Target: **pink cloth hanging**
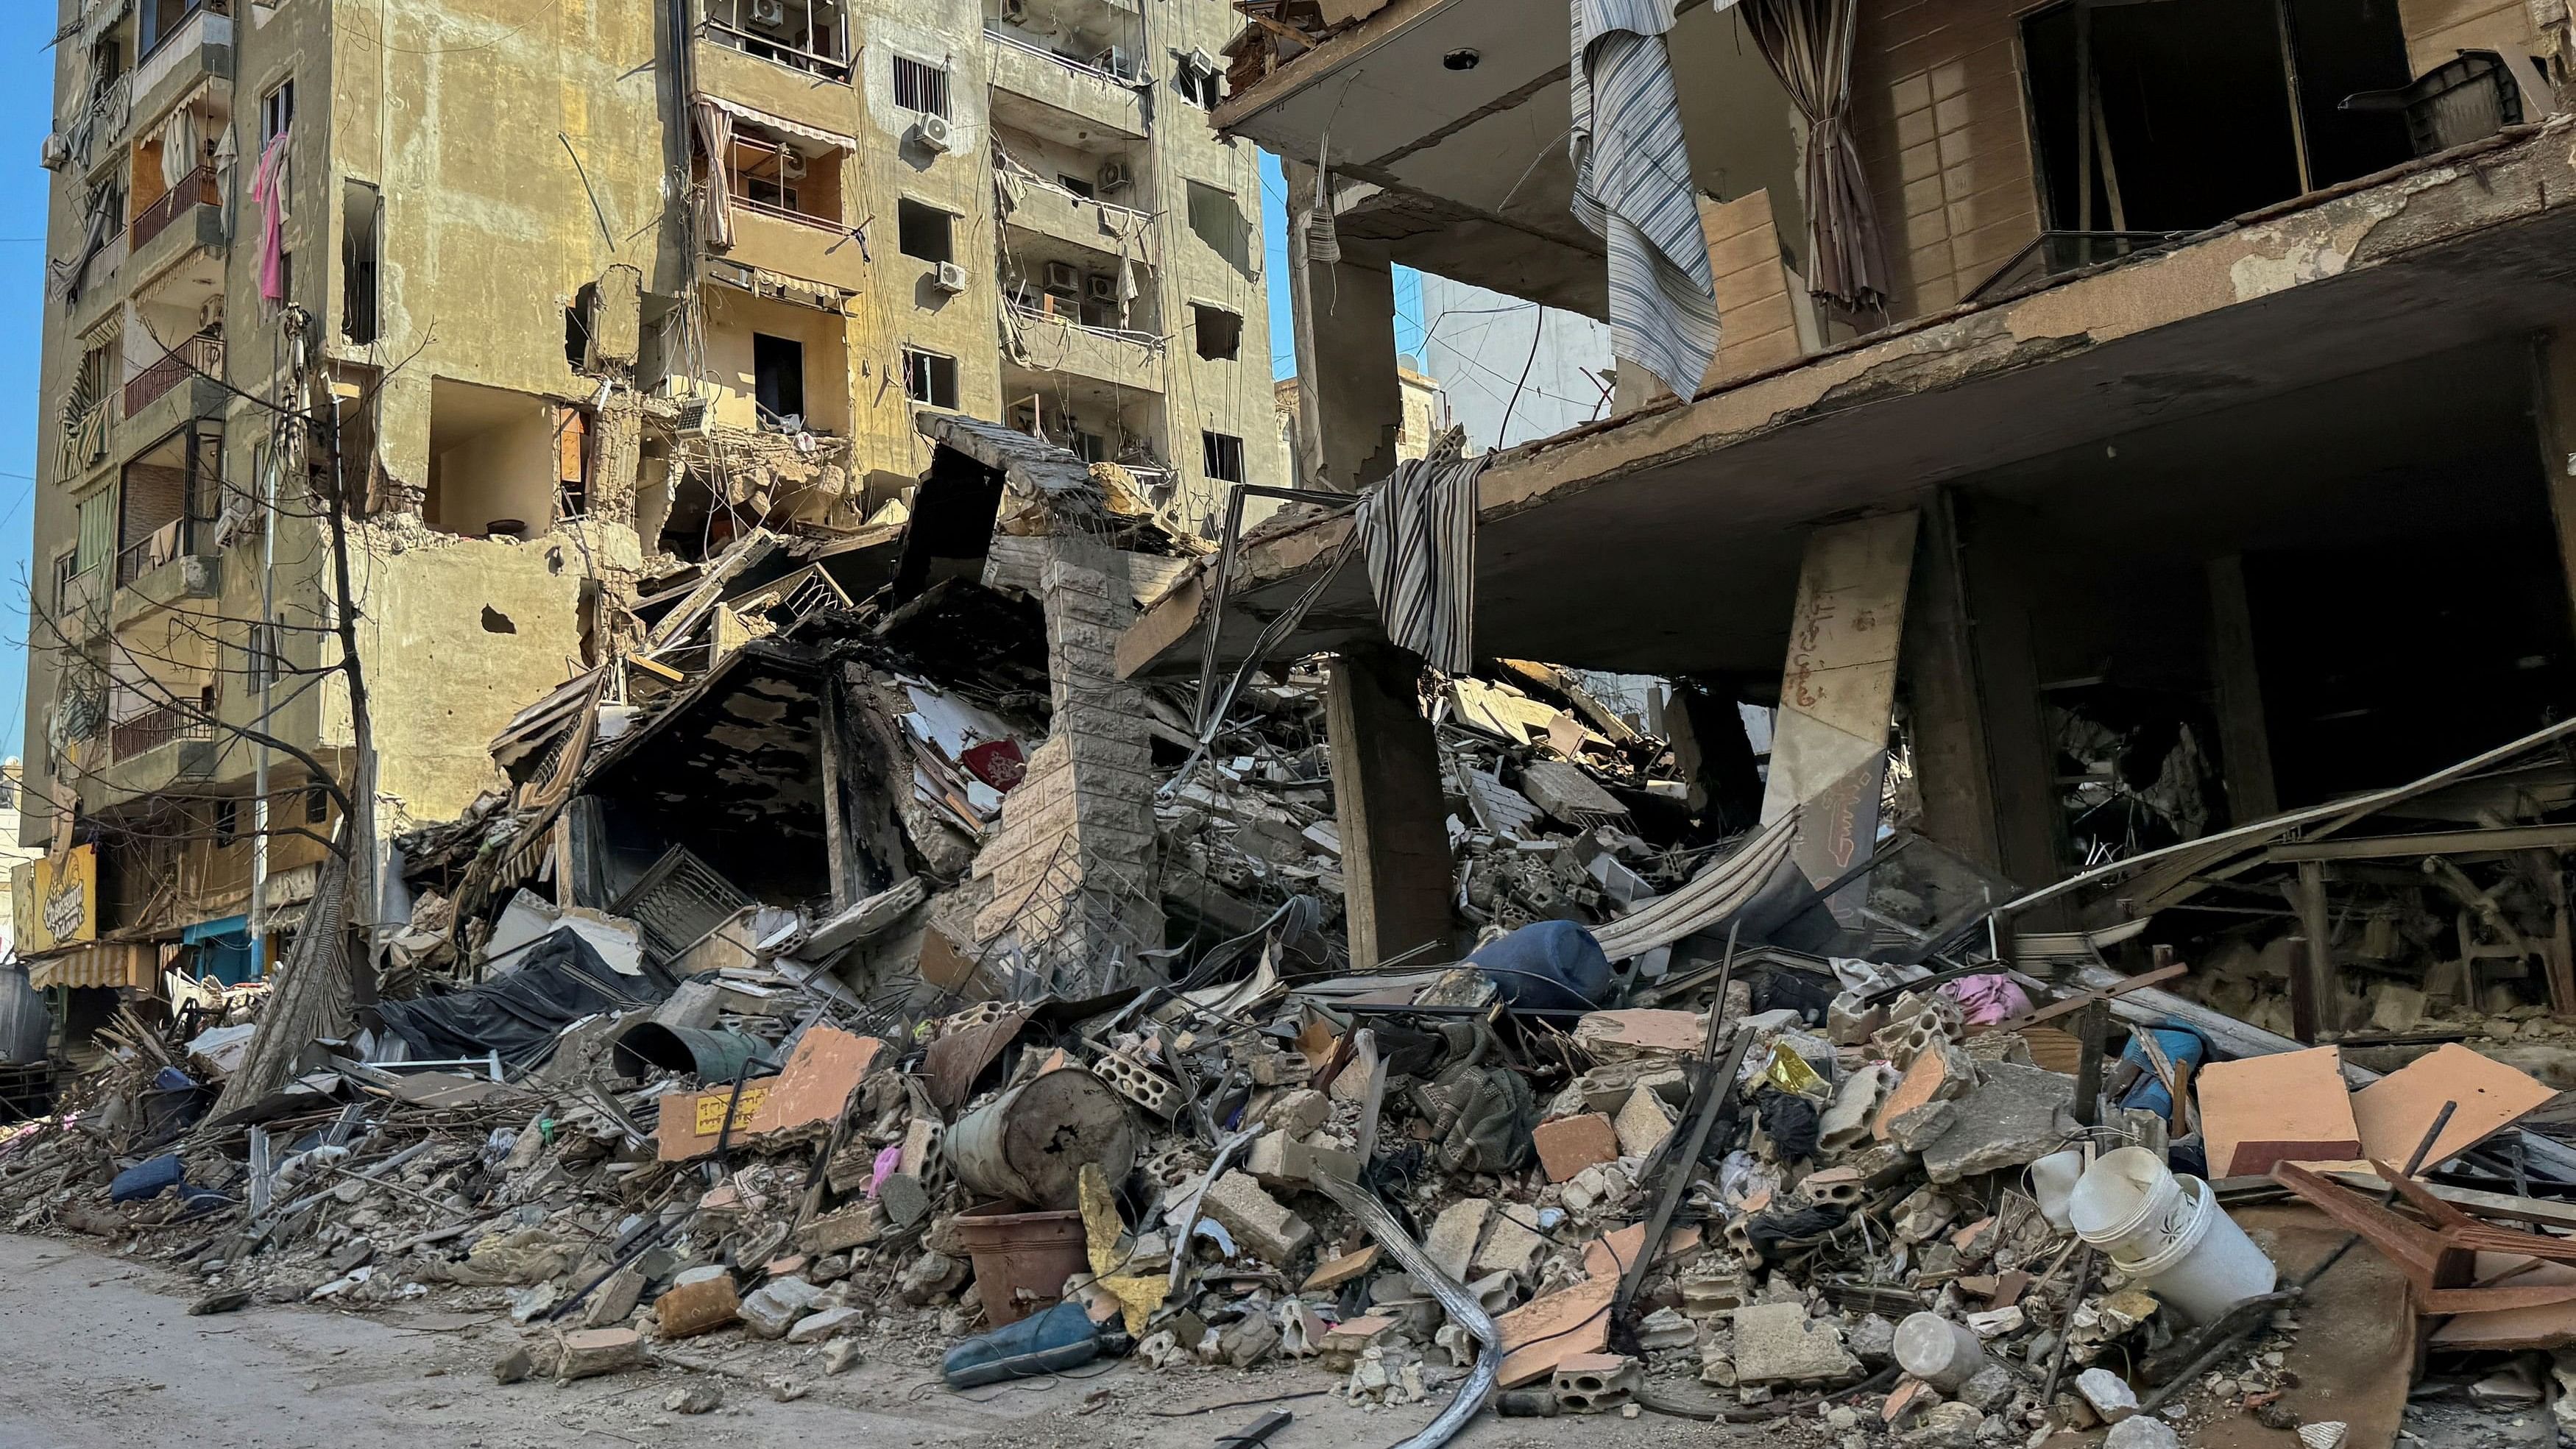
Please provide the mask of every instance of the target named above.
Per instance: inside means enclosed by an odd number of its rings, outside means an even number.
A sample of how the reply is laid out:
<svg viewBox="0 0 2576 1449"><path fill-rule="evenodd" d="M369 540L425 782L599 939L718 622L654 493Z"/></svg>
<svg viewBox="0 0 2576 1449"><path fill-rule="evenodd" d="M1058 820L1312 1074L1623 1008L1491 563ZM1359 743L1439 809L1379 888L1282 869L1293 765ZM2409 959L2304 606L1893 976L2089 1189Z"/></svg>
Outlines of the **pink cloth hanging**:
<svg viewBox="0 0 2576 1449"><path fill-rule="evenodd" d="M252 187L252 199L261 209L260 270L260 290L263 300L274 307L286 301L283 244L285 169L291 128L273 137L263 149Z"/></svg>

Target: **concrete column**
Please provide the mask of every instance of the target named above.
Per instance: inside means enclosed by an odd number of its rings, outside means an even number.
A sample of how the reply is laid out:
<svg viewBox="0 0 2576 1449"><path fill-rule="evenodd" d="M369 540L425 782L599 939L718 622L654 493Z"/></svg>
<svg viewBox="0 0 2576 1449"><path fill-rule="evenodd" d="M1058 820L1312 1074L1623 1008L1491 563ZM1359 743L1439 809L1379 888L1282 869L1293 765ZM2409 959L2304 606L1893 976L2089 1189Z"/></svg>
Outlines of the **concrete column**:
<svg viewBox="0 0 2576 1449"><path fill-rule="evenodd" d="M2032 631L2033 598L2017 556L2041 545L2014 537L2013 519L1997 506L1960 501L1960 563L1968 612L1978 707L1983 719L2000 868L2022 890L2052 883L2061 877L2063 821L2054 780L2054 753L2046 731ZM2047 903L2022 923L2030 929L2055 929L2067 923L2064 901Z"/></svg>
<svg viewBox="0 0 2576 1449"><path fill-rule="evenodd" d="M1033 752L1021 783L1005 798L1001 829L976 859L974 873L994 881L993 901L978 915L974 934L982 945L1013 943L1059 995L1093 995L1161 979L1146 966L1140 952L1161 947L1163 924L1155 870L1159 842L1151 806L1155 786L1142 697L1115 674L1113 656L1118 635L1135 613L1123 554L1088 536L1050 535L1038 589L1047 622L1053 718L1049 738Z"/></svg>
<svg viewBox="0 0 2576 1449"><path fill-rule="evenodd" d="M1353 970L1365 970L1427 942L1446 942L1451 934L1452 864L1447 840L1446 806L1434 733L1419 709L1416 685L1422 661L1403 650L1355 649L1333 660L1329 678L1327 722Z"/></svg>
<svg viewBox="0 0 2576 1449"><path fill-rule="evenodd" d="M1314 206L1314 168L1287 160L1282 164L1290 202L1288 234L1294 347L1298 365L1299 457L1308 474L1294 480L1296 486L1354 493L1392 473L1402 424L1402 399L1394 334L1395 307L1391 269L1346 255L1336 264L1309 262L1304 225Z"/></svg>
<svg viewBox="0 0 2576 1449"><path fill-rule="evenodd" d="M2241 824L2278 813L2279 806L2242 555L2230 555L2210 561L2207 570L2211 622L2210 671L2215 690L2220 749L2231 824Z"/></svg>
<svg viewBox="0 0 2576 1449"><path fill-rule="evenodd" d="M1937 489L1924 507L1901 653L1917 787L1923 805L1925 836L1973 863L2002 870L2001 830L1983 705L1978 693L1973 628L1962 562L1955 494Z"/></svg>

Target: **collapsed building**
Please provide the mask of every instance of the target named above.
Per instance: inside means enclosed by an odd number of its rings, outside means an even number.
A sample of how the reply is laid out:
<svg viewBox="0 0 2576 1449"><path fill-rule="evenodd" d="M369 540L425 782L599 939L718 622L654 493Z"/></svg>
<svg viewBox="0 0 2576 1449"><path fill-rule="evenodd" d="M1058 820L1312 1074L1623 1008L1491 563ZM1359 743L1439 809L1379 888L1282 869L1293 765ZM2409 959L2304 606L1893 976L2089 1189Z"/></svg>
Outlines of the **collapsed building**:
<svg viewBox="0 0 2576 1449"><path fill-rule="evenodd" d="M602 278L567 318L606 401L634 409L637 472L585 475L583 497L635 509L636 562L556 669L489 722L474 796L388 824L399 851L367 880L326 807L304 929L264 987L115 1015L57 1111L0 1139L12 1221L117 1240L205 1275L204 1311L313 1300L375 1311L450 1290L522 1327L501 1379L694 1368L685 1341L723 1331L835 1374L891 1344L959 1389L1126 1354L1152 1370L1320 1364L1346 1404L1420 1410L1429 1447L1476 1414L1654 1413L1944 1449L2103 1430L2113 1449L2153 1449L2248 1422L2319 1447L2441 1436L2491 1410L2575 1421L2576 1350L2576 1160L2555 1101L2576 993L2567 922L2569 601L2556 336L2567 134L2548 69L2564 19L2364 6L2246 16L2205 6L1903 9L1742 2L1557 46L1556 16L1522 4L1273 5L1246 4L1215 128L1291 157L1296 481L1176 507L1151 466L1006 410L905 400L900 508L874 508L812 430L705 436L703 492L653 491L652 446L676 481L707 413L638 391L654 288ZM1391 321L1397 262L1608 318L1621 343L1613 418L1473 458L1453 430L1413 455ZM1594 88L1601 46L1725 85ZM589 560L593 537L554 511L528 546ZM810 13L800 46L733 48L772 65L830 59ZM2210 126L2201 167L2146 115ZM401 450L377 440L375 486L402 500ZM414 538L402 503L347 524Z"/></svg>
<svg viewBox="0 0 2576 1449"><path fill-rule="evenodd" d="M837 0L691 0L533 30L474 2L408 8L386 34L335 9L215 0L65 0L58 32L43 386L50 435L36 497L24 844L46 851L20 896L56 902L18 940L81 1054L113 990L204 992L256 980L294 936L339 820L361 796L367 845L465 810L493 779L484 742L536 694L639 643L638 619L753 529L820 556L883 539L927 456L910 421L918 407L996 418L1127 471L1142 496L1185 530L1200 527L1234 483L1275 479L1264 291L1252 252L1255 162L1200 125L1232 14L1208 0L1154 18L1127 4L846 6ZM342 618L353 615L365 698L342 666Z"/></svg>

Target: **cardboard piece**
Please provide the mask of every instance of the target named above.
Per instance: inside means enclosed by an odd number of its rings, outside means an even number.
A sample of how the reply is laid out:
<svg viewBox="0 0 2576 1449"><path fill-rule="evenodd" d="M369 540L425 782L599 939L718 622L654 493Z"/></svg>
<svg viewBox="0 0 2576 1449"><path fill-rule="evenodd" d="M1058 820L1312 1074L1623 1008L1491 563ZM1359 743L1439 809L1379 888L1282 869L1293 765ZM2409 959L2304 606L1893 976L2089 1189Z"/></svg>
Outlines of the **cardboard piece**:
<svg viewBox="0 0 2576 1449"><path fill-rule="evenodd" d="M677 1093L662 1098L656 1136L658 1158L664 1161L689 1160L713 1151L725 1122L727 1102L734 1102L731 1133L734 1140L825 1128L838 1119L850 1096L883 1050L884 1042L818 1024L806 1031L780 1073L744 1083L738 1102L731 1084L695 1093Z"/></svg>
<svg viewBox="0 0 2576 1449"><path fill-rule="evenodd" d="M2447 1044L2352 1094L2351 1103L2364 1157L2404 1166L2446 1101L2457 1102L2455 1113L2423 1165L2428 1170L2494 1134L2552 1099L2555 1091L2524 1073L2458 1044Z"/></svg>
<svg viewBox="0 0 2576 1449"><path fill-rule="evenodd" d="M2211 1177L2266 1175L2279 1161L2328 1161L2349 1159L2361 1150L2352 1096L2341 1075L2340 1051L2332 1046L2204 1065L2195 1076Z"/></svg>

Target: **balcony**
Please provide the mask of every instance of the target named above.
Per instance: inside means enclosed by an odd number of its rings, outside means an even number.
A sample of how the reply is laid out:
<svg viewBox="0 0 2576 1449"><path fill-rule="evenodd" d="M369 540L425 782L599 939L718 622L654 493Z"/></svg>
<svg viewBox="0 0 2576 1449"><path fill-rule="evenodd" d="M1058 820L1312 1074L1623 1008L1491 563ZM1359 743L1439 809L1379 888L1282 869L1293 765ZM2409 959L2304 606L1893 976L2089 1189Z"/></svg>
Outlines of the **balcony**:
<svg viewBox="0 0 2576 1449"><path fill-rule="evenodd" d="M988 22L986 29L994 94L992 112L996 122L1042 135L1069 125L1128 139L1143 139L1147 134L1143 103L1135 80L1046 49Z"/></svg>
<svg viewBox="0 0 2576 1449"><path fill-rule="evenodd" d="M1151 269L1160 269L1158 232L1147 213L1125 206L1082 197L1063 187L1013 168L1002 171L1007 204L1001 218L1003 224L1095 252L1113 263L1123 255Z"/></svg>
<svg viewBox="0 0 2576 1449"><path fill-rule="evenodd" d="M1132 390L1157 394L1164 392L1161 340L1151 334L1080 325L1016 302L1005 304L1005 356L1015 365L1032 371L1061 373Z"/></svg>
<svg viewBox="0 0 2576 1449"><path fill-rule="evenodd" d="M182 741L212 741L214 728L201 709L183 708L172 703L153 706L110 724L110 758L121 763L163 746Z"/></svg>
<svg viewBox="0 0 2576 1449"><path fill-rule="evenodd" d="M166 33L132 73L133 116L154 124L182 98L209 77L227 78L232 74L233 23L229 16L202 8Z"/></svg>
<svg viewBox="0 0 2576 1449"><path fill-rule="evenodd" d="M734 223L734 243L723 255L729 260L765 271L826 285L850 294L864 290L868 270L860 245L841 222L751 200L737 193L730 198Z"/></svg>
<svg viewBox="0 0 2576 1449"><path fill-rule="evenodd" d="M220 252L226 245L219 189L212 168L202 166L134 217L127 234L129 288L144 286L199 249Z"/></svg>
<svg viewBox="0 0 2576 1449"><path fill-rule="evenodd" d="M857 124L858 103L846 62L823 68L789 64L755 54L731 42L724 27L703 23L691 51L695 84L702 93L736 102L780 118L836 132L849 133Z"/></svg>
<svg viewBox="0 0 2576 1449"><path fill-rule="evenodd" d="M125 384L123 403L125 417L133 418L185 380L203 377L221 378L224 368L224 345L222 337L201 335L184 340L166 356L142 370ZM149 436L160 437L160 432L149 432Z"/></svg>

